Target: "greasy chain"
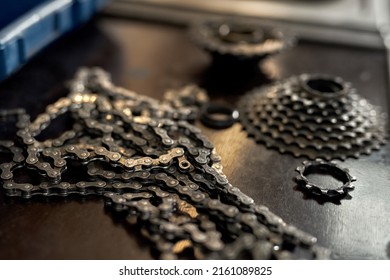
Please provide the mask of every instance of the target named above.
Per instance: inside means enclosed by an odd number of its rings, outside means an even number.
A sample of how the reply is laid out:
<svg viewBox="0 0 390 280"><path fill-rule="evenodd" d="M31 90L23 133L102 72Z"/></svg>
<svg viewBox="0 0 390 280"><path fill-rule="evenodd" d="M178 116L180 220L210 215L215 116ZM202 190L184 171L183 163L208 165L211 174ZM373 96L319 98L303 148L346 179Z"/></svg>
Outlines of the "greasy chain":
<svg viewBox="0 0 390 280"><path fill-rule="evenodd" d="M199 259L231 259L242 258L265 259L321 259L329 257L329 251L315 244L317 239L286 223L264 206L255 204L252 199L230 184L222 172L221 159L211 142L198 129L187 122L197 117L199 107L207 101L207 95L195 86L187 86L180 90L167 92L165 101L158 101L112 85L109 75L100 69L80 69L70 86L70 94L47 107L32 123L24 110L18 109L0 112L0 120L4 123L15 124L18 130L14 139L0 142L2 152L12 156L12 161L0 164L3 187L7 195L28 198L35 196L66 196L70 194L106 196L108 205L127 216L126 222L137 225L141 234L150 240L162 259L172 259L183 257L183 253ZM73 127L54 139L39 141L41 134L56 118L65 113L70 114L73 121ZM19 174L29 174L35 179L23 179ZM72 175L75 169L83 175Z"/></svg>

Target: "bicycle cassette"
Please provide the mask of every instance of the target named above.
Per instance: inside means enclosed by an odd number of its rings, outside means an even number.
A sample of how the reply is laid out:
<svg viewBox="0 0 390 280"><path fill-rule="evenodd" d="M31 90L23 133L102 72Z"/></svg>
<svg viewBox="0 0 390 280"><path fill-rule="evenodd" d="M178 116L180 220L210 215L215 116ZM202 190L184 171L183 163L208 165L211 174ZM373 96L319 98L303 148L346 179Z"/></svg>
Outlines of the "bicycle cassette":
<svg viewBox="0 0 390 280"><path fill-rule="evenodd" d="M358 95L350 83L338 77L316 74L312 75L303 74L288 79L272 86L257 89L243 97L239 104L242 125L250 136L254 137L256 141L264 143L267 147L276 149L282 153L290 153L297 157L303 156L311 159L322 158L326 160L337 159L344 160L349 157L357 158L363 154L369 154L385 143L387 137L386 124L387 116L377 107L372 105L365 99Z"/></svg>
<svg viewBox="0 0 390 280"><path fill-rule="evenodd" d="M253 61L257 62L262 59L270 55L278 53L284 49L292 47L295 43L295 37L287 34L278 29L272 27L262 26L255 22L227 20L214 20L212 21L204 21L196 23L190 28L189 35L194 43L212 54L214 58L227 59L243 62Z"/></svg>

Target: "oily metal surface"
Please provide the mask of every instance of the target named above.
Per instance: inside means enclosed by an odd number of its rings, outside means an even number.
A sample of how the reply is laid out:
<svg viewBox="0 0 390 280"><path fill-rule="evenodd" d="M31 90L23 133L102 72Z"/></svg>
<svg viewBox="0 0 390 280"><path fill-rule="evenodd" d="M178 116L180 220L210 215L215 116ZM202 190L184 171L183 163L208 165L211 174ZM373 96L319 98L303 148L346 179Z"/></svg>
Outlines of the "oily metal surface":
<svg viewBox="0 0 390 280"><path fill-rule="evenodd" d="M328 162L318 159L314 161L304 161L301 165L296 168L296 170L299 174L297 175L295 179L300 186L304 188L308 191L317 196L325 196L331 198L341 198L351 191L355 188L352 182L356 181L356 178L351 175L348 169L342 167L332 162ZM329 175L342 182L342 184L330 187L328 187L314 183L307 176L312 174L320 174L329 176Z"/></svg>
<svg viewBox="0 0 390 280"><path fill-rule="evenodd" d="M336 159L344 160L348 157L358 158L362 154L368 155L385 143L387 136L387 116L365 99L356 94L356 90L348 83L339 78L320 75L301 74L278 83L273 86L258 89L248 94L240 101L241 121L249 135L254 137L256 141L264 143L268 147L277 149L280 153L290 153L297 157L304 156L311 159L322 158L327 160ZM309 81L320 82L326 86L336 85L340 87L334 92L319 92L307 86Z"/></svg>
<svg viewBox="0 0 390 280"><path fill-rule="evenodd" d="M126 213L129 223L136 224L143 236L153 243L161 259L177 259L182 252L177 249L177 244L187 241L186 249L191 248L193 256L200 259L230 259L243 258L266 259L320 259L328 257L329 251L318 246L315 238L286 223L264 206L256 205L252 199L230 184L222 171L221 160L213 145L198 129L187 122L196 115L197 105L207 101L205 93L194 86L186 87L175 93L176 98L160 102L113 85L107 73L97 68L80 70L70 85L70 94L47 107L45 112L39 115L31 122L23 110L1 112L4 120L14 120L18 129L14 142L1 142L2 148L13 155L13 161L0 164L3 187L7 195L28 198L35 196L104 195L108 203L117 211ZM64 132L56 139L37 140L41 134L57 117L70 112L74 123L72 129ZM85 174L79 178L66 173L75 164ZM27 182L15 175L17 170L34 173ZM181 102L170 103L181 98L187 101L186 106Z"/></svg>
<svg viewBox="0 0 390 280"><path fill-rule="evenodd" d="M1 109L24 107L33 120L47 106L68 93L63 88L64 83L73 77L76 70L83 65L102 67L110 72L115 83L157 99L162 99L162 93L168 88L177 88L184 84L195 83L207 89L211 100L234 105L243 94L254 86L264 85L271 80L281 80L298 73L327 73L340 76L354 84L364 98L388 113L386 58L384 52L358 48L301 41L295 48L272 57L261 65L268 79L244 75L240 73L229 79L223 70L216 72L208 71L209 57L189 41L185 29L153 23L111 18L100 18L55 43L39 54L16 74L0 84ZM254 199L257 204L265 205L286 222L318 237L318 243L330 248L336 259L387 259L388 235L390 222L388 198L390 194L388 172L390 161L390 145L386 144L377 152L356 159L350 158L340 164L358 178L351 200L345 199L338 203L321 203L309 198L294 186L295 167L301 164L304 158L296 158L256 144L237 123L226 130L209 129L197 121L197 125L216 147L222 158L223 169L232 184ZM150 242L139 236L134 228L123 223L121 216L112 211L110 207L102 207L102 198L94 196L42 197L27 200L6 196L4 192L0 192L0 259L150 259ZM58 119L52 127L54 132L72 128ZM77 174L78 169L71 171Z"/></svg>
<svg viewBox="0 0 390 280"><path fill-rule="evenodd" d="M266 26L260 25L256 22L246 20L230 19L224 19L195 22L189 29L189 35L193 42L202 48L216 55L230 57L240 60L259 60L291 47L295 44L295 38L291 34L287 34L281 30L270 25Z"/></svg>

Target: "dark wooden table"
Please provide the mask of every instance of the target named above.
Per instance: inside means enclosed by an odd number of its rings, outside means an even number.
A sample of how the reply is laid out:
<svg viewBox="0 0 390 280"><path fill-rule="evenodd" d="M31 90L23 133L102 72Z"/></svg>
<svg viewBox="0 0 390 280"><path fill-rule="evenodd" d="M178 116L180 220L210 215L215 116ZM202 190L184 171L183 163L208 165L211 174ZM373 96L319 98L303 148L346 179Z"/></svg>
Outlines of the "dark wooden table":
<svg viewBox="0 0 390 280"><path fill-rule="evenodd" d="M234 105L242 94L253 87L301 73L327 73L340 76L354 83L361 95L388 112L389 96L385 52L340 46L302 42L295 48L265 61L262 66L263 74L251 75L234 75L208 67L211 61L207 54L195 47L188 39L184 30L174 26L110 18L99 18L56 42L38 55L18 72L0 84L0 108L24 107L33 117L44 110L45 106L66 94L64 83L71 78L79 66L100 66L112 73L113 82L142 94L160 98L165 89L195 82L206 88L212 99ZM216 146L223 159L224 170L231 183L253 198L256 202L267 206L286 221L316 236L320 244L333 250L332 257L339 259L390 259L390 144L372 155L346 161L340 164L350 169L352 175L357 177L356 188L351 194L352 198L336 203L314 201L297 189L293 180L295 167L304 159L280 154L273 150L269 150L247 137L239 124L225 130L216 131L197 124ZM0 259L147 259L151 257L149 244L137 235L132 228L128 228L104 206L103 199L96 197L81 198L77 197L26 200L7 197L0 191Z"/></svg>

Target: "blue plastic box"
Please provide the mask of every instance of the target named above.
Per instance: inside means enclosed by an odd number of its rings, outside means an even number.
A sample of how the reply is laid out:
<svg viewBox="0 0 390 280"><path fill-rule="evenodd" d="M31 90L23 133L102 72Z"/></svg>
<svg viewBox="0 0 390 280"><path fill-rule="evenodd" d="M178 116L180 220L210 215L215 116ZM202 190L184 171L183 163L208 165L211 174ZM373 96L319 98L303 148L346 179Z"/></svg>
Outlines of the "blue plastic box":
<svg viewBox="0 0 390 280"><path fill-rule="evenodd" d="M1 0L0 7L0 81L16 70L37 52L57 38L81 23L87 20L109 0L5 0Z"/></svg>

